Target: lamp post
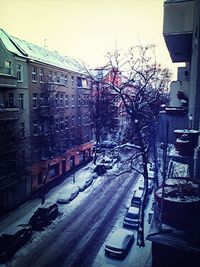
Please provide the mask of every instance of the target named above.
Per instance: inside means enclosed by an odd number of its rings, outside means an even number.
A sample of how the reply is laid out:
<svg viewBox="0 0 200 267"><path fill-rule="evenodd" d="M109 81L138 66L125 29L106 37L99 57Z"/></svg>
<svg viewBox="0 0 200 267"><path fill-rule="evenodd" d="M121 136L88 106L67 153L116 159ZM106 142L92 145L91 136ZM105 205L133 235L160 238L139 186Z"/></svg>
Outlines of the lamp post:
<svg viewBox="0 0 200 267"><path fill-rule="evenodd" d="M75 166L76 166L74 161L74 166L73 179L73 184L75 184L75 173L76 175ZM76 153L77 157L79 155L79 151L77 149Z"/></svg>

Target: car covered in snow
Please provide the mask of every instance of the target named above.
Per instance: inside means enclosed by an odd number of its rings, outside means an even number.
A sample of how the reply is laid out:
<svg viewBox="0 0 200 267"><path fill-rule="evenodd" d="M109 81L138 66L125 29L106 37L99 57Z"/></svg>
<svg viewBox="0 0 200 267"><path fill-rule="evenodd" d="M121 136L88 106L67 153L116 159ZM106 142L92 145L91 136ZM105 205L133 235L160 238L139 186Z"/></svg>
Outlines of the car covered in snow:
<svg viewBox="0 0 200 267"><path fill-rule="evenodd" d="M117 146L117 143L113 141L109 141L105 140L106 141L102 141L100 144L101 149L102 148L106 148L111 149Z"/></svg>
<svg viewBox="0 0 200 267"><path fill-rule="evenodd" d="M106 255L113 257L120 258L125 258L128 252L129 251L134 240L134 236L133 233L127 230L122 228L118 228L118 229L114 231L108 240L105 247L105 251Z"/></svg>
<svg viewBox="0 0 200 267"><path fill-rule="evenodd" d="M37 209L31 217L29 221L29 223L35 231L36 230L40 230L45 226L47 225L54 219L58 216L58 206L56 203L49 201L47 201Z"/></svg>
<svg viewBox="0 0 200 267"><path fill-rule="evenodd" d="M139 219L139 214L140 210L139 207L137 207L131 206L127 211L125 216L124 219L123 224L125 227L129 227L135 229L139 228L138 227Z"/></svg>
<svg viewBox="0 0 200 267"><path fill-rule="evenodd" d="M2 263L8 261L16 252L19 249L29 240L32 234L32 228L30 225L26 225L24 224L22 225L18 225L7 228L1 235L0 238L0 262Z"/></svg>
<svg viewBox="0 0 200 267"><path fill-rule="evenodd" d="M79 190L78 186L74 185L68 185L64 190L60 192L57 198L57 203L62 204L67 204L71 201L79 194Z"/></svg>
<svg viewBox="0 0 200 267"><path fill-rule="evenodd" d="M143 190L139 189L135 191L132 197L131 202L131 206L140 207L142 202Z"/></svg>

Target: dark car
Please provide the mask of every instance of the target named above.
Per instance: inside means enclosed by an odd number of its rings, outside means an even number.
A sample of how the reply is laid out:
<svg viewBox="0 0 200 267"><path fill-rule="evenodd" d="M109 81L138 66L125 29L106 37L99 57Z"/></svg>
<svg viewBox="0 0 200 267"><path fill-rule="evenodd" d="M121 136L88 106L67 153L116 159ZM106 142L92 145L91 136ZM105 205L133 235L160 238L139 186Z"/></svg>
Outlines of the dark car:
<svg viewBox="0 0 200 267"><path fill-rule="evenodd" d="M18 226L11 227L4 231L0 237L0 262L4 262L9 261L10 258L15 254L17 250L23 246L30 238L32 234L32 227L29 225L16 225Z"/></svg>
<svg viewBox="0 0 200 267"><path fill-rule="evenodd" d="M46 203L39 207L32 216L29 221L29 223L33 228L35 230L41 230L44 226L48 225L51 221L52 220L56 218L58 214L58 206L56 203L50 202L46 202Z"/></svg>

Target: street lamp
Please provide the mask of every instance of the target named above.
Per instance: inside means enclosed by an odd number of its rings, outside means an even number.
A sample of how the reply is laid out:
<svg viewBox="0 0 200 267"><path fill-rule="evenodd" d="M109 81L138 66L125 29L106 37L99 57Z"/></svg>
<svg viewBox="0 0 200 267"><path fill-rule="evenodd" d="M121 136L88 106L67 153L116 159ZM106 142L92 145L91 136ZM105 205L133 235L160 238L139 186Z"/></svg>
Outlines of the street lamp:
<svg viewBox="0 0 200 267"><path fill-rule="evenodd" d="M76 172L75 167L76 169L75 163L74 161L74 166L73 179L73 184L75 184L75 176ZM77 149L76 155L78 156L79 155L79 151Z"/></svg>

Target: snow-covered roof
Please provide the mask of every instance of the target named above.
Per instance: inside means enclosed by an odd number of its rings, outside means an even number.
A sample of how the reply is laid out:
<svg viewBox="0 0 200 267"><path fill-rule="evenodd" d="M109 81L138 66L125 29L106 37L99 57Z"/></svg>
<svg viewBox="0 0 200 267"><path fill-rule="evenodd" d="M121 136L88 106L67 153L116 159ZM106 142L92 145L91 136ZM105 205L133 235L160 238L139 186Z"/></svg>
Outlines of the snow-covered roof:
<svg viewBox="0 0 200 267"><path fill-rule="evenodd" d="M58 67L72 71L78 72L82 72L82 66L74 59L70 57L61 55L56 51L52 51L48 50L45 48L20 39L15 37L11 36L1 29L0 30L0 37L5 46L8 51L17 55L25 57L30 60L36 61L44 63Z"/></svg>

